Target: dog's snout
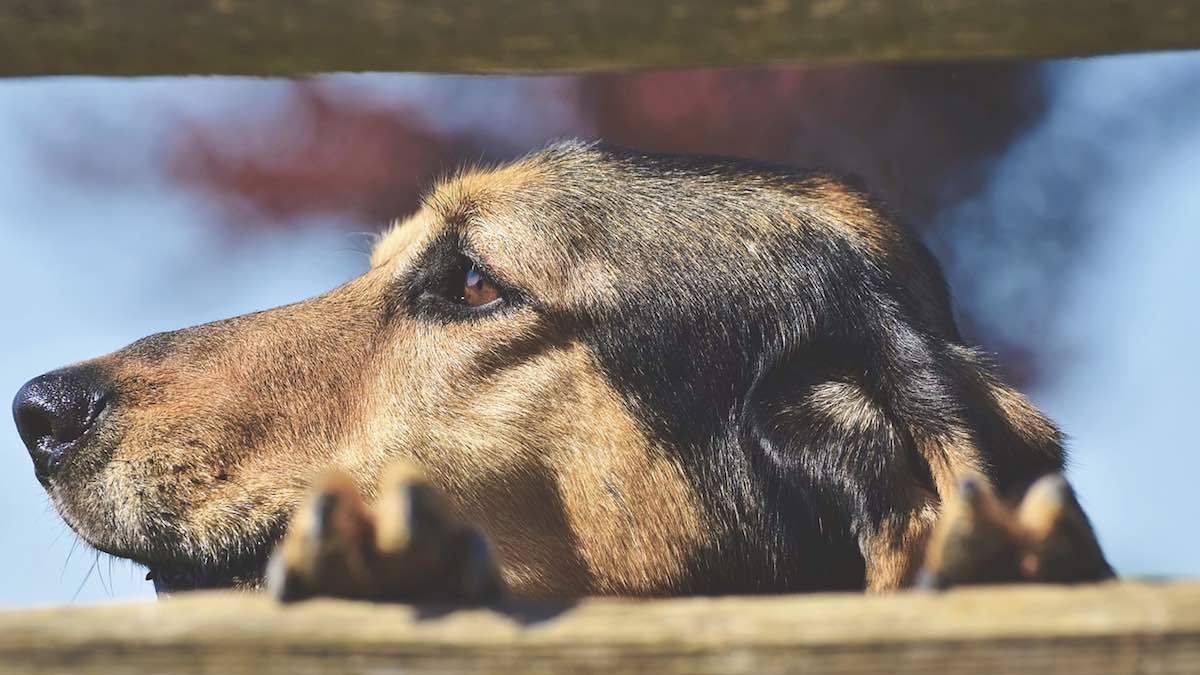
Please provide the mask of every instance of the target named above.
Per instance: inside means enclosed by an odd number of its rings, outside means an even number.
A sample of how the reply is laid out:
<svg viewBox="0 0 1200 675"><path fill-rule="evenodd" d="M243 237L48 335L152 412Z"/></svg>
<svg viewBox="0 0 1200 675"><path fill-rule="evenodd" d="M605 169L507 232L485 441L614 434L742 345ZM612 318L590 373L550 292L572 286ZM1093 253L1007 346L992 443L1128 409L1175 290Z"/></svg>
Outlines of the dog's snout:
<svg viewBox="0 0 1200 675"><path fill-rule="evenodd" d="M44 482L49 479L75 442L85 435L108 403L108 393L100 377L89 369L69 368L51 372L34 378L21 387L14 400L13 411L17 429L33 460L37 477Z"/></svg>

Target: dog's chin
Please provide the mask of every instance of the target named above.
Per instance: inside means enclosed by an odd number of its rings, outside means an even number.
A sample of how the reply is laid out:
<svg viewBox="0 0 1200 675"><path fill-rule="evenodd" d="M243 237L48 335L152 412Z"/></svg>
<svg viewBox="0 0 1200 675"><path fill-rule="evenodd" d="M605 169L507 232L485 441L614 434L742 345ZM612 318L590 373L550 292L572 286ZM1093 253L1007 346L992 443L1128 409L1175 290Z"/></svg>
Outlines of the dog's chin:
<svg viewBox="0 0 1200 675"><path fill-rule="evenodd" d="M164 564L150 563L146 579L153 582L156 593L161 597L183 592L201 590L232 589L249 591L258 589L262 586L267 559L265 555L224 564L214 565L201 565L175 562Z"/></svg>
<svg viewBox="0 0 1200 675"><path fill-rule="evenodd" d="M276 544L282 533L282 528L272 528L274 534L238 544L237 551L211 557L193 558L173 554L168 550L149 556L127 556L148 568L146 579L153 582L156 593L161 597L188 591L225 589L251 591L260 589L263 585L267 564Z"/></svg>
<svg viewBox="0 0 1200 675"><path fill-rule="evenodd" d="M261 588L270 556L286 525L280 524L267 527L267 533L239 542L228 552L212 552L202 555L190 555L184 551L188 546L159 545L150 550L137 550L91 536L69 518L64 518L69 526L90 546L103 553L131 561L149 569L145 580L152 581L156 592L160 597L182 592L200 590L232 589L249 591Z"/></svg>
<svg viewBox="0 0 1200 675"><path fill-rule="evenodd" d="M85 542L98 551L133 562L149 569L145 579L152 581L159 596L197 590L224 589L255 590L262 586L268 559L286 529L286 519L276 519L245 528L236 536L225 539L224 546L217 548L186 535L178 528L164 528L154 532L147 532L140 523L122 529L120 516L112 512L111 505L101 502L78 503L69 496L79 494L80 490L65 492L53 489L54 504L67 525ZM96 526L97 521L109 523L106 527ZM82 513L91 517L78 517Z"/></svg>
<svg viewBox="0 0 1200 675"><path fill-rule="evenodd" d="M149 555L124 552L93 544L100 551L119 558L127 559L148 569L145 579L152 582L158 596L162 597L189 591L228 589L250 591L262 588L266 568L274 542L236 556L223 556L216 560L194 560L165 551L158 551Z"/></svg>

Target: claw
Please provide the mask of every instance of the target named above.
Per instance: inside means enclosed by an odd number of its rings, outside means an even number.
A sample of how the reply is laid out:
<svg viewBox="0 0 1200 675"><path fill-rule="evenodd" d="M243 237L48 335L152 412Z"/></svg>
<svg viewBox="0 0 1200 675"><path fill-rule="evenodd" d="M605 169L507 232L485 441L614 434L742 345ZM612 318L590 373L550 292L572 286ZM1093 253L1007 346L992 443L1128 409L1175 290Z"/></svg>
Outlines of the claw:
<svg viewBox="0 0 1200 675"><path fill-rule="evenodd" d="M1018 521L1034 536L1040 538L1046 537L1058 521L1064 517L1064 512L1075 500L1072 492L1065 480L1059 474L1048 474L1034 482L1026 492L1018 508Z"/></svg>
<svg viewBox="0 0 1200 675"><path fill-rule="evenodd" d="M451 506L440 491L428 482L422 475L406 465L398 465L387 472L382 482L381 493L375 509L379 519L378 546L382 552L396 552L410 550L414 547L433 547L439 545L447 533L458 525Z"/></svg>
<svg viewBox="0 0 1200 675"><path fill-rule="evenodd" d="M980 477L972 475L967 475L959 478L957 482L957 496L962 500L976 508L980 506L983 499L986 498L984 485Z"/></svg>

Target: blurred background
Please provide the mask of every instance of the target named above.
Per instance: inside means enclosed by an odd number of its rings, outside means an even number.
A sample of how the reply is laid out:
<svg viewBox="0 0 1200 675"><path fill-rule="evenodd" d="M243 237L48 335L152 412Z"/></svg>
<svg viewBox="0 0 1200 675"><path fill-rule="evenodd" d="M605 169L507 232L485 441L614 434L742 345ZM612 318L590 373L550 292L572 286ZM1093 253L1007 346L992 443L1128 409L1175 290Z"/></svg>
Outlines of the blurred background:
<svg viewBox="0 0 1200 675"><path fill-rule="evenodd" d="M428 183L461 164L510 159L557 137L599 138L648 150L730 154L857 175L924 237L947 268L965 334L997 354L1009 378L1030 394L1072 436L1072 478L1117 569L1128 575L1197 575L1200 567L1193 488L1200 464L1193 427L1200 370L1194 254L1200 247L1200 52L1015 64L833 65L552 77L337 75L298 81L222 78L0 80L0 351L0 395L10 397L25 380L46 370L121 347L141 336L301 299L342 283L366 268L371 233L412 209ZM37 482L11 421L0 421L0 551L0 605L94 601L152 595L141 568L92 552L61 524Z"/></svg>

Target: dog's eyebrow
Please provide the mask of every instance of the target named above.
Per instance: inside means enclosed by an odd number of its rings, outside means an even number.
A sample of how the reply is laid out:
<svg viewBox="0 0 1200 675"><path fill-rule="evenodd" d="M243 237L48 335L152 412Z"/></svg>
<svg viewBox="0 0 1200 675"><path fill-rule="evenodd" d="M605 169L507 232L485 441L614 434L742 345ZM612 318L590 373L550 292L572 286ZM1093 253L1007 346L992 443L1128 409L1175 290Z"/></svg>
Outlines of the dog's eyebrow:
<svg viewBox="0 0 1200 675"><path fill-rule="evenodd" d="M486 228L477 223L463 223L450 226L450 231L454 232L458 240L458 248L460 253L486 271L487 274L498 281L511 286L517 285L517 281L512 274L511 267L502 252L497 252L498 246L492 245L488 240Z"/></svg>
<svg viewBox="0 0 1200 675"><path fill-rule="evenodd" d="M549 189L548 176L536 162L520 161L502 167L466 169L439 183L424 197L420 215L424 215L427 231L431 228L450 231L458 237L460 247L502 282L515 286L527 281L531 267L536 268L535 258L531 258L524 239L530 233L518 224L521 218L512 219L514 212L519 213L524 196L530 191L542 195Z"/></svg>
<svg viewBox="0 0 1200 675"><path fill-rule="evenodd" d="M522 242L512 240L512 232L508 229L490 224L484 219L472 218L458 224L456 228L463 254L480 264L499 281L515 287L524 287L527 280L530 260L527 251L523 251Z"/></svg>
<svg viewBox="0 0 1200 675"><path fill-rule="evenodd" d="M411 247L414 243L423 238L429 228L429 216L422 210L408 218L395 220L377 239L371 253L370 262L372 268L377 267L392 259L399 253Z"/></svg>

